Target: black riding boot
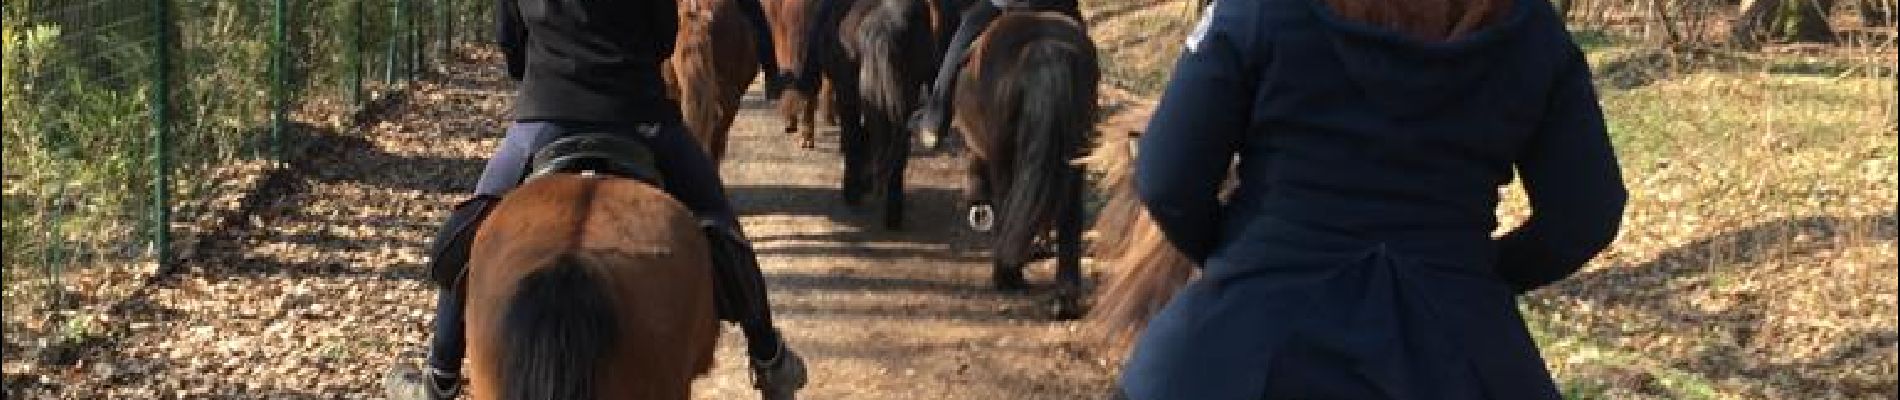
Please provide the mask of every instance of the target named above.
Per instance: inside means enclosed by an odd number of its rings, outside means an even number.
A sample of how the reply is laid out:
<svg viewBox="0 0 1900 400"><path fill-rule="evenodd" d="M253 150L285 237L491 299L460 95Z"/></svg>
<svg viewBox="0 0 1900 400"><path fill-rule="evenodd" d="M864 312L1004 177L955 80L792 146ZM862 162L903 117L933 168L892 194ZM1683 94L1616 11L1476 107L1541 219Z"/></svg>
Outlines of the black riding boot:
<svg viewBox="0 0 1900 400"><path fill-rule="evenodd" d="M752 29L755 44L754 49L760 66L765 88L765 97L769 100L776 100L784 89L786 73L776 64L775 44L772 39L771 29L759 0L739 0L738 5L744 17Z"/></svg>
<svg viewBox="0 0 1900 400"><path fill-rule="evenodd" d="M497 198L492 196L479 195L456 206L437 235L431 247L429 270L431 281L437 284L439 290L437 307L429 349L423 367L418 371L400 368L386 382L392 398L413 396L419 393L429 399L452 399L458 397L462 382L460 372L465 353L464 292L463 282L473 238L480 224L487 216Z"/></svg>
<svg viewBox="0 0 1900 400"><path fill-rule="evenodd" d="M708 221L702 223L713 251L718 309L721 319L738 323L746 336L755 386L766 400L794 399L797 391L805 385L807 376L802 359L788 347L773 323L763 277L751 246L740 233L724 224Z"/></svg>
<svg viewBox="0 0 1900 400"><path fill-rule="evenodd" d="M970 47L976 36L986 29L987 25L1000 14L1001 10L988 0L978 0L963 13L963 17L947 48L930 90L923 105L908 121L909 128L923 137L948 138L942 135L947 134L950 112L949 99L962 65L966 60ZM939 145L949 140L938 140Z"/></svg>

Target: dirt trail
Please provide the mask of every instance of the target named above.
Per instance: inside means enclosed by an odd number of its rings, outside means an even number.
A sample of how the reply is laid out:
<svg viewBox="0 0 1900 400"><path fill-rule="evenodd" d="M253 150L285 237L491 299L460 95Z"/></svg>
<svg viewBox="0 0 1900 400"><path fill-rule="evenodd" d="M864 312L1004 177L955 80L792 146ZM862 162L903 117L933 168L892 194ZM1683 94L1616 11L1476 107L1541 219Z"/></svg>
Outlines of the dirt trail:
<svg viewBox="0 0 1900 400"><path fill-rule="evenodd" d="M510 92L493 61L484 58L451 67L443 79L423 84L362 134L321 136L285 195L267 200L248 225L220 237L180 275L135 298L112 325L124 327L115 340L70 367L51 372L27 397L100 398L381 398L380 378L391 362L420 350L433 305L433 289L422 280L425 244L447 207L469 192L486 156L498 142ZM798 150L780 133L781 124L755 90L747 97L723 171L731 194L759 248L782 328L812 365L811 399L1034 399L1101 398L1113 375L1104 362L1094 357L1073 323L1044 321L1037 315L1034 294L1000 294L988 289L986 255L958 226L953 201L958 174L950 157L929 155L912 162L910 231L884 232L871 216L839 207L835 188L841 166L834 135L821 139L820 150ZM701 399L752 398L735 328L723 336L717 370L701 382ZM1047 266L1032 269L1031 279L1048 282Z"/></svg>

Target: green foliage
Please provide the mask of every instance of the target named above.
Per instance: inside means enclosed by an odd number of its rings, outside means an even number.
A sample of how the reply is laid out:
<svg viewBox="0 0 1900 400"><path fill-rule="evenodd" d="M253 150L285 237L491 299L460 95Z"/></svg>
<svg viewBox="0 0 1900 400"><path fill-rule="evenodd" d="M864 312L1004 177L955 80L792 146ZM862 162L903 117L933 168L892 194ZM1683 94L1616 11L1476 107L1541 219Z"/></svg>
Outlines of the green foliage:
<svg viewBox="0 0 1900 400"><path fill-rule="evenodd" d="M349 102L359 84L372 96L398 89L421 64L445 51L448 29L475 31L484 25L481 0L283 0L284 37L278 37L276 0L239 1L219 0L10 0L0 4L4 43L0 102L4 102L4 144L0 146L5 175L4 271L9 289L37 270L54 279L67 266L142 264L154 260L153 228L177 229L174 223L199 219L214 208L208 200L243 187L229 179L205 179L221 168L275 164L295 134L275 135L273 115L335 115L353 111ZM159 221L153 198L161 157L171 166L169 191L177 194L165 207L177 213L170 221ZM159 124L167 130L165 154L154 151ZM167 92L155 92L160 67L169 69ZM155 106L168 103L170 119L155 123ZM157 4L169 4L168 21L158 21ZM273 67L274 59L287 61L281 75ZM158 58L162 45L169 58Z"/></svg>

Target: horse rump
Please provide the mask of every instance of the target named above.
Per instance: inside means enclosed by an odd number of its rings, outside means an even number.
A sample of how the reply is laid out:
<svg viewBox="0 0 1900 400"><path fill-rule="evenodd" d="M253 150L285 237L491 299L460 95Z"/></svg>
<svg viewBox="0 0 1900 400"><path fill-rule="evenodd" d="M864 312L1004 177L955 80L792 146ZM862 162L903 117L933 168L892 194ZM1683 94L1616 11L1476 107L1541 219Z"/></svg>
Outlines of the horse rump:
<svg viewBox="0 0 1900 400"><path fill-rule="evenodd" d="M1012 126L1006 126L1015 141L1011 175L994 181L999 189L1008 188L998 204L1000 225L994 238L993 253L999 263L1017 265L1031 261L1034 238L1049 229L1066 207L1080 207L1080 193L1073 189L1079 187L1083 172L1073 161L1083 155L1093 129L1099 74L1092 45L1079 31L1040 29L1046 36L1023 43L1017 59L1015 93L1014 106L1004 109Z"/></svg>

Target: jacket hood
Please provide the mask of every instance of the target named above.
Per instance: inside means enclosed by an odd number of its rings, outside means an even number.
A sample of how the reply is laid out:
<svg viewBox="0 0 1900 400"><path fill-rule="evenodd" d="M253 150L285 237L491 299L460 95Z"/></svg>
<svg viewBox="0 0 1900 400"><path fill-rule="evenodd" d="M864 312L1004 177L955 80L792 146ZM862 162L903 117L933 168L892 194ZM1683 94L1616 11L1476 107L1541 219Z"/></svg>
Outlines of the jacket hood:
<svg viewBox="0 0 1900 400"><path fill-rule="evenodd" d="M1492 67L1508 56L1499 50L1507 39L1522 36L1526 18L1533 11L1528 2L1542 0L1513 0L1507 14L1484 27L1465 35L1446 40L1429 40L1412 37L1394 30L1348 19L1339 15L1322 0L1304 0L1323 24L1348 78L1361 88L1371 101L1397 117L1424 114L1454 103L1482 83Z"/></svg>

